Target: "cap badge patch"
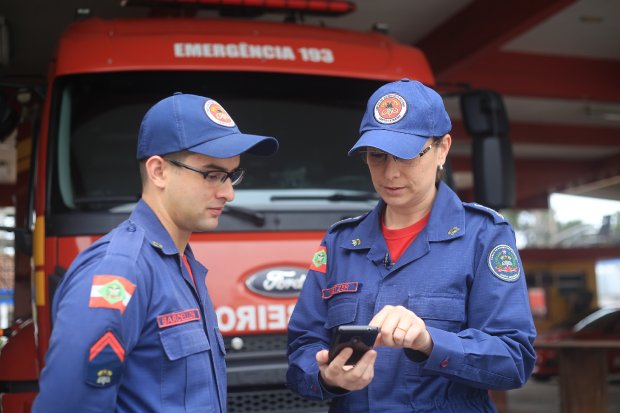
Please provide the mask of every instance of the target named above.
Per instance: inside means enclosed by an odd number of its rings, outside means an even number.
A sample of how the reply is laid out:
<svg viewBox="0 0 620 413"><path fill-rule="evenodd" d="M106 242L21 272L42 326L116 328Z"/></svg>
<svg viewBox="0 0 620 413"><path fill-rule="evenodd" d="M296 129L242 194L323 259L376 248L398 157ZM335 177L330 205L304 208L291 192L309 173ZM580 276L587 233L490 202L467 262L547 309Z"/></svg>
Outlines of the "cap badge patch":
<svg viewBox="0 0 620 413"><path fill-rule="evenodd" d="M234 127L235 123L228 113L226 111L220 104L213 100L210 99L205 102L204 109L208 117L214 122L219 125L227 127Z"/></svg>
<svg viewBox="0 0 620 413"><path fill-rule="evenodd" d="M488 264L489 268L494 275L503 281L514 282L518 280L520 275L520 263L513 249L507 245L502 244L496 246L490 253L488 259Z"/></svg>
<svg viewBox="0 0 620 413"><path fill-rule="evenodd" d="M326 247L322 246L316 251L312 259L312 262L309 269L324 273L326 273L327 255Z"/></svg>
<svg viewBox="0 0 620 413"><path fill-rule="evenodd" d="M385 124L392 124L397 122L403 118L407 111L407 104L403 97L395 93L391 93L381 97L375 105L374 112L375 119L379 122Z"/></svg>

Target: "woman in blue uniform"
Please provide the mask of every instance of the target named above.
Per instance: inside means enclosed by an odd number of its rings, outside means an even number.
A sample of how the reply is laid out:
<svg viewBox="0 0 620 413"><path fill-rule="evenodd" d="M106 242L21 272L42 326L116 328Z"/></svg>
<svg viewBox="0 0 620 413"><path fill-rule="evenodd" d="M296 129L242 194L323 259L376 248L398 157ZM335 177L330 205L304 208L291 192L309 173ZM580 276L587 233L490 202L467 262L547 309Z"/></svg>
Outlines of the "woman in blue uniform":
<svg viewBox="0 0 620 413"><path fill-rule="evenodd" d="M336 223L327 232L313 260L303 289L289 324L289 356L288 383L293 390L306 397L332 400L330 412L496 412L487 390L518 388L526 382L534 365L535 354L532 344L536 333L530 311L524 275L511 226L501 215L481 205L463 202L440 178L451 144L451 124L441 98L436 92L416 81L403 80L383 85L371 96L360 129L361 137L348 154L359 152L367 164L374 187L381 199L377 206L365 215ZM374 325L381 329L373 350L368 351L354 367L344 365L353 350L346 348L329 364L327 350L333 330L338 326L350 324Z"/></svg>

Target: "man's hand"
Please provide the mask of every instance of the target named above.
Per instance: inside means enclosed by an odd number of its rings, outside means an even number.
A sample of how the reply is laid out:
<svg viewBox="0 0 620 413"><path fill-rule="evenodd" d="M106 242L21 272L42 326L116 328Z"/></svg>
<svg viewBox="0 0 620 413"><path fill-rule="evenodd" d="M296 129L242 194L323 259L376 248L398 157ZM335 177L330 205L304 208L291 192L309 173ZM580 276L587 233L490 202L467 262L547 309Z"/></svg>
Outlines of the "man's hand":
<svg viewBox="0 0 620 413"><path fill-rule="evenodd" d="M380 333L375 343L375 346L384 346L398 348L408 348L423 352L428 356L432 350L433 344L432 339L425 325L424 321L411 311L402 306L395 306L387 305L373 317L369 324L370 325L379 327Z"/></svg>
<svg viewBox="0 0 620 413"><path fill-rule="evenodd" d="M372 380L374 376L374 364L378 353L374 350L368 350L355 366L344 365L354 351L350 347L346 347L334 358L331 364L328 364L328 350L322 350L316 353L316 358L322 379L324 383L331 387L335 387L351 391L359 390L367 386Z"/></svg>

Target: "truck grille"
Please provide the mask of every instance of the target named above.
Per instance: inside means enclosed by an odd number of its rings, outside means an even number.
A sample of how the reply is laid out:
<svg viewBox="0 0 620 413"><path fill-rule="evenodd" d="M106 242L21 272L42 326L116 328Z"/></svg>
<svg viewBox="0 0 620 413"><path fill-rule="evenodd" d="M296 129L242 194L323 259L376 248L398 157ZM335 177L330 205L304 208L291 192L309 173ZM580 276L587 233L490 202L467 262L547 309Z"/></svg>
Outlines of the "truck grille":
<svg viewBox="0 0 620 413"><path fill-rule="evenodd" d="M228 337L224 337L224 340L227 353L231 354L238 353L253 352L272 351L277 350L286 352L287 342L287 334L265 334L263 335L243 335ZM243 348L240 350L234 350L231 346L231 342L234 337L240 337L243 341Z"/></svg>
<svg viewBox="0 0 620 413"><path fill-rule="evenodd" d="M330 407L328 401L320 401L305 399L295 394L287 389L272 389L266 390L228 393L228 413L326 413Z"/></svg>
<svg viewBox="0 0 620 413"><path fill-rule="evenodd" d="M227 408L229 413L326 413L329 408L329 402L306 399L296 394L284 387L287 363L286 358L286 352L287 338L286 334L264 334L262 335L238 335L243 341L243 347L239 350L232 349L231 340L236 336L224 337L227 353L228 377L228 391Z"/></svg>

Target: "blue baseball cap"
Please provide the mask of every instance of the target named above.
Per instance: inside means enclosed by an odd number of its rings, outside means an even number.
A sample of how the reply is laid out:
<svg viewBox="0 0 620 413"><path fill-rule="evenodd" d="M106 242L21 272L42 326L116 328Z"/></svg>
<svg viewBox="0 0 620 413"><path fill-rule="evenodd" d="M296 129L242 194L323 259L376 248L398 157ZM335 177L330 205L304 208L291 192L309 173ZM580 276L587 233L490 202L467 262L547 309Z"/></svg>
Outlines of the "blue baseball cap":
<svg viewBox="0 0 620 413"><path fill-rule="evenodd" d="M419 82L406 79L386 84L375 91L368 101L367 108L360 126L360 138L350 150L349 155L362 147L374 147L397 157L405 159L412 159L419 154L427 140L432 137L441 137L450 132L451 128L451 122L445 109L443 101L440 95L432 89Z"/></svg>
<svg viewBox="0 0 620 413"><path fill-rule="evenodd" d="M142 121L139 132L137 148L137 159L142 160L151 156L167 154L184 150L217 158L227 158L236 156L246 152L258 155L271 155L277 151L279 144L275 138L241 133L234 121L222 106L211 98L189 94L177 93L158 102L148 110Z"/></svg>

